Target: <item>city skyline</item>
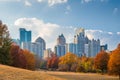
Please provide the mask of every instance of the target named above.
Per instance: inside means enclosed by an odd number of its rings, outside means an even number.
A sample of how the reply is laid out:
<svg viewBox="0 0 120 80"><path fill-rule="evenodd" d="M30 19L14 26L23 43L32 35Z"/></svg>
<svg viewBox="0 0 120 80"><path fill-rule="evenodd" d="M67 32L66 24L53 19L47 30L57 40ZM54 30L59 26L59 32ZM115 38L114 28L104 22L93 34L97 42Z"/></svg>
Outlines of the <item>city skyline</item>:
<svg viewBox="0 0 120 80"><path fill-rule="evenodd" d="M48 48L52 46L52 47L57 43L55 42L58 35L62 33L66 36L64 37L68 40L65 42L73 42L74 34L74 30L79 27L82 27L86 29L86 32L85 32L90 39L94 38L97 39L99 38L101 40L101 44L108 44L109 48L107 48L111 50L115 49L117 44L120 43L120 33L119 29L120 25L119 20L120 22L120 1L118 0L77 0L79 1L71 0L25 0L1 0L0 3L0 9L2 10L0 14L0 18L3 22L3 23L7 24L8 28L9 28L10 32L12 38L18 38L19 34L15 34L18 33L19 28L26 28L27 30L31 30L33 31L33 35L32 41L33 41L39 36L40 36L45 39Z"/></svg>

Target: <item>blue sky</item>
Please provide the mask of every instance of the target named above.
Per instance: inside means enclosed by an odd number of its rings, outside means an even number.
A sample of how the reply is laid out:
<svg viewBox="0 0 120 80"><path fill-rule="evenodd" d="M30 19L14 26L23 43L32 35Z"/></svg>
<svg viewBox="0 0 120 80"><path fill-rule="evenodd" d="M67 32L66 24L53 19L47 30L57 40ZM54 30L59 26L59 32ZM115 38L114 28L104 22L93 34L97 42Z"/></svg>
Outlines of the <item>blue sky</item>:
<svg viewBox="0 0 120 80"><path fill-rule="evenodd" d="M32 30L33 36L33 41L39 36L43 37L45 40L47 44L47 47L54 46L56 43L56 39L59 34L64 33L65 37L67 38L67 42L73 42L74 30L78 27L82 27L86 29L86 34L90 39L95 38L95 39L100 38L101 40L101 44L105 44L106 42L109 46L110 51L111 50L115 48L118 43L120 43L120 0L0 0L0 18L3 22L7 24L11 34L12 38L19 38L19 34L18 29L21 27L23 27L29 30Z"/></svg>

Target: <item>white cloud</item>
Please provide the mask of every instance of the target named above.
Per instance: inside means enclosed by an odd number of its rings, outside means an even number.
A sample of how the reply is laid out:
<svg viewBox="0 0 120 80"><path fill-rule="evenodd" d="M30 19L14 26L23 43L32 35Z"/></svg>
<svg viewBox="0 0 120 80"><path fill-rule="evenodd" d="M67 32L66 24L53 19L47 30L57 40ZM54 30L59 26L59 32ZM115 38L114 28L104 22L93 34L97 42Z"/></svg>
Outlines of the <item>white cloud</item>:
<svg viewBox="0 0 120 80"><path fill-rule="evenodd" d="M21 0L0 0L0 2L14 2L19 1Z"/></svg>
<svg viewBox="0 0 120 80"><path fill-rule="evenodd" d="M50 6L54 6L52 5L59 4L65 3L69 0L48 0L49 7Z"/></svg>
<svg viewBox="0 0 120 80"><path fill-rule="evenodd" d="M44 0L36 0L41 3L42 2L46 0Z"/></svg>
<svg viewBox="0 0 120 80"><path fill-rule="evenodd" d="M112 32L108 32L108 34L112 35L113 33Z"/></svg>
<svg viewBox="0 0 120 80"><path fill-rule="evenodd" d="M71 10L71 6L69 5L67 5L66 8L65 14L68 14Z"/></svg>
<svg viewBox="0 0 120 80"><path fill-rule="evenodd" d="M90 30L85 30L86 35L91 41L94 37L94 34L98 33L96 34L100 33L104 33L103 32L102 30L96 30L88 29Z"/></svg>
<svg viewBox="0 0 120 80"><path fill-rule="evenodd" d="M81 0L81 3L86 3L98 1L101 2L108 2L110 0Z"/></svg>
<svg viewBox="0 0 120 80"><path fill-rule="evenodd" d="M81 3L87 3L93 1L91 0L81 0Z"/></svg>
<svg viewBox="0 0 120 80"><path fill-rule="evenodd" d="M25 0L25 6L32 6L32 4L27 0Z"/></svg>
<svg viewBox="0 0 120 80"><path fill-rule="evenodd" d="M68 0L38 0L36 1L40 3L43 2L49 3L48 4L50 7L56 5L56 4L60 4L67 3Z"/></svg>
<svg viewBox="0 0 120 80"><path fill-rule="evenodd" d="M110 0L99 0L102 2L108 2Z"/></svg>
<svg viewBox="0 0 120 80"><path fill-rule="evenodd" d="M118 10L118 8L114 8L113 10L113 14L117 14Z"/></svg>
<svg viewBox="0 0 120 80"><path fill-rule="evenodd" d="M71 10L71 8L69 4L66 8L67 10Z"/></svg>
<svg viewBox="0 0 120 80"><path fill-rule="evenodd" d="M117 32L118 35L120 35L120 32Z"/></svg>

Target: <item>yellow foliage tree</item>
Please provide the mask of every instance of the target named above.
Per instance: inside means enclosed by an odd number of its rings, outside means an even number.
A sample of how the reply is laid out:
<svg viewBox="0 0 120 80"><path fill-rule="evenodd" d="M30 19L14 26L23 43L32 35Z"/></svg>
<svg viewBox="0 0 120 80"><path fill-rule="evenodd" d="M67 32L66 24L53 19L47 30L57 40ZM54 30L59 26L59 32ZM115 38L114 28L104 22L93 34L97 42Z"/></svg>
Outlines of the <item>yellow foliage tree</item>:
<svg viewBox="0 0 120 80"><path fill-rule="evenodd" d="M69 70L70 71L72 64L77 63L77 56L74 54L70 52L66 53L64 56L60 57L60 58L59 61L60 59L59 65L68 65L69 67L68 71Z"/></svg>
<svg viewBox="0 0 120 80"><path fill-rule="evenodd" d="M35 68L35 58L33 54L29 51L27 50L23 50L24 52L23 53L26 59L27 65L26 63L26 68L32 70L36 69Z"/></svg>
<svg viewBox="0 0 120 80"><path fill-rule="evenodd" d="M119 80L120 80L120 43L117 48L116 50L115 48L114 52L113 50L110 56L110 59L108 63L108 68L110 73L112 74L119 75Z"/></svg>

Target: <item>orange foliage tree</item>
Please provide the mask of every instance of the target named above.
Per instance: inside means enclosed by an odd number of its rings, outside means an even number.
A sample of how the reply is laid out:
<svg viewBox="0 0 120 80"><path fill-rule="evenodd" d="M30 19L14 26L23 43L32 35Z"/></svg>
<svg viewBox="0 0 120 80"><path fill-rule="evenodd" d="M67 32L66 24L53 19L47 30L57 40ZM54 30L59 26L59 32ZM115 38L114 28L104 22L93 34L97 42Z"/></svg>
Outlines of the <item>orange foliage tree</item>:
<svg viewBox="0 0 120 80"><path fill-rule="evenodd" d="M16 67L25 68L26 68L26 60L24 55L23 54L23 50L21 49L20 48L18 45L12 44L10 51L11 58L12 60L12 64L11 65Z"/></svg>
<svg viewBox="0 0 120 80"><path fill-rule="evenodd" d="M108 63L108 69L111 74L119 75L119 80L120 80L120 43L117 48L116 50L115 48L114 52L113 50L110 56L110 59Z"/></svg>
<svg viewBox="0 0 120 80"><path fill-rule="evenodd" d="M47 68L53 68L57 69L58 67L59 59L54 53L50 55L52 56L49 60L48 58L47 64Z"/></svg>
<svg viewBox="0 0 120 80"><path fill-rule="evenodd" d="M33 54L29 51L27 50L23 50L23 53L26 59L27 64L26 62L26 68L32 70L36 69L35 68L35 58Z"/></svg>
<svg viewBox="0 0 120 80"><path fill-rule="evenodd" d="M104 51L100 51L96 56L94 60L94 66L96 69L100 69L102 72L103 74L104 70L107 70L107 66L109 58L109 54Z"/></svg>

